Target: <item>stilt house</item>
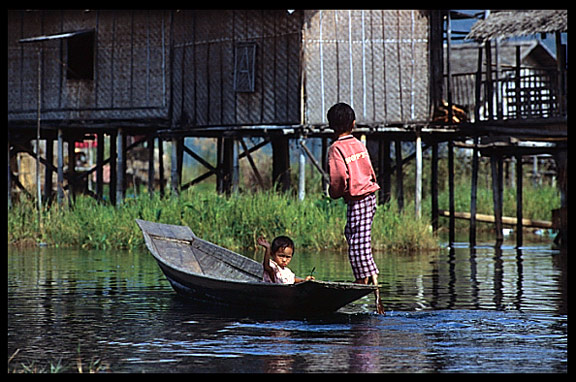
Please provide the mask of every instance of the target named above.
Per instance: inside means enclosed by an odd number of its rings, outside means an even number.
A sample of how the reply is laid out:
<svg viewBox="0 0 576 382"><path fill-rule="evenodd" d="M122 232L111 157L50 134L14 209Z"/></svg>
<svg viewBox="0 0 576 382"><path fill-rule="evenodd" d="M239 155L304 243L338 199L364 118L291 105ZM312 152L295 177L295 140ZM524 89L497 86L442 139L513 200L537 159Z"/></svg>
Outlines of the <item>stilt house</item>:
<svg viewBox="0 0 576 382"><path fill-rule="evenodd" d="M108 134L117 142L108 161L123 160L121 151L126 149L125 136L146 136L150 141L160 132L179 132L178 138L195 135L218 137L258 134L269 135L274 149L275 179L286 171L287 137L302 127L325 127L327 109L336 102L346 102L353 106L360 126L404 125L428 122L434 100L440 98L442 83L442 19L440 11L398 10L149 10L55 10L43 11L8 11L8 125L13 154L36 137L36 128L40 126L41 139L57 139L72 142L84 139L86 134ZM222 146L217 165L207 165L213 175L224 176L227 171L225 158L233 148ZM121 163L118 172L112 177L122 177ZM273 136L279 128L283 136Z"/></svg>

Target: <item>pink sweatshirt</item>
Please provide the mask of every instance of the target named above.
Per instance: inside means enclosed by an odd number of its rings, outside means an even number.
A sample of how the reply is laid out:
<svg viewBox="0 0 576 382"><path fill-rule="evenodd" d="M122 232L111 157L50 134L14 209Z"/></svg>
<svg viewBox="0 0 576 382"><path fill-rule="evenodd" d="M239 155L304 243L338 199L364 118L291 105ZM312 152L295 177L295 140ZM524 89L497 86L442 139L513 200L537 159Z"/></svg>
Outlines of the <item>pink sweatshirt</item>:
<svg viewBox="0 0 576 382"><path fill-rule="evenodd" d="M328 151L328 160L330 180L329 193L331 197L336 199L342 197L347 201L359 198L379 190L380 188L376 181L376 176L371 163L368 151L362 142L350 135L347 136L341 137L331 145Z"/></svg>

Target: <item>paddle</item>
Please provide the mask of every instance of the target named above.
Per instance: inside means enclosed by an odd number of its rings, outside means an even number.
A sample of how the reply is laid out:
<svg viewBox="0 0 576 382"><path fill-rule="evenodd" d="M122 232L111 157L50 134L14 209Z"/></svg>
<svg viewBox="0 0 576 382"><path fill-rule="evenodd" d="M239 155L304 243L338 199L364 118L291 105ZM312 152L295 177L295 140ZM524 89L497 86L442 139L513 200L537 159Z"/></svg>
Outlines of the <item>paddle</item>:
<svg viewBox="0 0 576 382"><path fill-rule="evenodd" d="M377 288L374 293L375 293L376 305L376 309L378 314L386 315L385 314L385 312L383 304L380 297L379 288Z"/></svg>

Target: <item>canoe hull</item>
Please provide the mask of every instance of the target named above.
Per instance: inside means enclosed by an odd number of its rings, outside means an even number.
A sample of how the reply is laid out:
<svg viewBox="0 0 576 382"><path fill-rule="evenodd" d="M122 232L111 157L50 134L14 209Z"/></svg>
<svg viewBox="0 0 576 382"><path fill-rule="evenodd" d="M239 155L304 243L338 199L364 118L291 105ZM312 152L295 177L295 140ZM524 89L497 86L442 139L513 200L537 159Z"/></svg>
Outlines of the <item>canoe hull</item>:
<svg viewBox="0 0 576 382"><path fill-rule="evenodd" d="M173 288L179 295L198 302L218 305L245 311L266 312L282 312L288 314L319 314L332 312L376 290L376 286L336 282L310 281L289 285L265 283L260 281L262 273L261 265L250 259L197 238L189 229L183 230L183 226L173 226L137 220L145 238L147 246Z"/></svg>
<svg viewBox="0 0 576 382"><path fill-rule="evenodd" d="M374 288L349 288L346 283L335 283L315 281L311 281L290 285L282 285L276 284L226 281L190 274L183 273L159 263L160 267L175 291L180 295L198 302L221 305L243 310L262 312L280 312L310 314L315 314L333 312L346 305L372 292Z"/></svg>

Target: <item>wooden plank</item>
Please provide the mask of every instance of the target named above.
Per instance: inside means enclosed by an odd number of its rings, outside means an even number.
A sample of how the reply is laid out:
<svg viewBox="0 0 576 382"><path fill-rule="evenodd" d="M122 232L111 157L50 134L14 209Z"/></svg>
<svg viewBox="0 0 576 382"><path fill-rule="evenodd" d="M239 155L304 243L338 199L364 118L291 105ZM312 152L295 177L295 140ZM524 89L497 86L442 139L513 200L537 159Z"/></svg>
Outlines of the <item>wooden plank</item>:
<svg viewBox="0 0 576 382"><path fill-rule="evenodd" d="M155 223L143 220L137 219L135 220L140 227L146 234L155 236L164 237L181 240L194 240L196 237L190 228L186 226L173 225L167 224Z"/></svg>
<svg viewBox="0 0 576 382"><path fill-rule="evenodd" d="M528 219L525 218L521 220L524 227L546 228L545 229L553 228L552 222L548 221ZM483 222L494 223L495 219L493 215L479 214L477 213L475 217L477 221ZM517 225L517 218L513 217L508 217L502 216L502 224L511 225ZM454 212L454 218L470 220L471 214L467 212ZM439 216L446 217L450 217L450 212L446 210L438 210Z"/></svg>

